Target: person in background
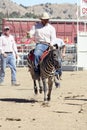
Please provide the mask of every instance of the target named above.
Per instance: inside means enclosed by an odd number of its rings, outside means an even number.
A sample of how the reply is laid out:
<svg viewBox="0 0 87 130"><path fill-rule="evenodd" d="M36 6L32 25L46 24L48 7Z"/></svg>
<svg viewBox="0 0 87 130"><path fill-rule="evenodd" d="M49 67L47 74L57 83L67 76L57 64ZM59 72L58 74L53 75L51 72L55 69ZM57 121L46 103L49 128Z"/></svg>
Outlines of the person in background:
<svg viewBox="0 0 87 130"><path fill-rule="evenodd" d="M36 23L29 32L30 33L28 33L30 37L33 37L34 36L36 44L36 46L34 52L34 58L35 56L34 61L34 66L35 66L34 68L35 72L37 75L40 74L39 66L39 62L40 58L43 53L43 52L47 50L49 46L53 46L53 42L56 38L56 31L55 29L49 22L50 17L49 16L47 12L44 12L40 18L41 21Z"/></svg>
<svg viewBox="0 0 87 130"><path fill-rule="evenodd" d="M10 68L11 70L11 85L15 86L19 86L20 84L17 83L16 78L16 58L18 58L17 46L16 45L14 38L10 33L10 29L9 26L5 26L4 29L3 33L0 38L0 53L1 61L0 76L0 84L1 86L4 81L5 73L5 72L6 67L7 63Z"/></svg>
<svg viewBox="0 0 87 130"><path fill-rule="evenodd" d="M61 79L62 73L62 58L66 57L65 56L66 47L64 41L62 39L58 38L56 38L56 40L54 42L54 46L55 46L59 49L60 53L60 60L59 58L61 68L57 70L56 70L55 74L58 75L59 75L59 79Z"/></svg>
<svg viewBox="0 0 87 130"><path fill-rule="evenodd" d="M2 32L0 32L0 37L2 34Z"/></svg>

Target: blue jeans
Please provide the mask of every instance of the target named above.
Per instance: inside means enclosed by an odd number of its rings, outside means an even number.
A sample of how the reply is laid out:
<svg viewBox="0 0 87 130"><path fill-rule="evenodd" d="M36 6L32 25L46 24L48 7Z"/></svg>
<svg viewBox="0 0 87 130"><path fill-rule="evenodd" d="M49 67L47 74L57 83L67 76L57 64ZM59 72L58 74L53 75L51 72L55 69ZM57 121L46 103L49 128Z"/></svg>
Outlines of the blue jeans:
<svg viewBox="0 0 87 130"><path fill-rule="evenodd" d="M57 75L61 76L62 74L62 67L60 68L59 69L55 71L55 75Z"/></svg>
<svg viewBox="0 0 87 130"><path fill-rule="evenodd" d="M55 71L55 75L57 75L61 76L62 75L62 62L61 57L59 60L58 58L59 66L61 66L58 70Z"/></svg>
<svg viewBox="0 0 87 130"><path fill-rule="evenodd" d="M38 66L40 59L40 58L44 51L46 51L49 46L45 44L41 43L37 43L36 47L34 51L34 58L35 56L34 60L34 64L36 69L38 70Z"/></svg>
<svg viewBox="0 0 87 130"><path fill-rule="evenodd" d="M4 81L5 73L6 66L8 63L9 68L10 66L11 72L11 81L12 83L16 83L16 61L14 55L9 53L9 55L8 53L6 58L2 55L0 55L1 63L0 76L0 83Z"/></svg>

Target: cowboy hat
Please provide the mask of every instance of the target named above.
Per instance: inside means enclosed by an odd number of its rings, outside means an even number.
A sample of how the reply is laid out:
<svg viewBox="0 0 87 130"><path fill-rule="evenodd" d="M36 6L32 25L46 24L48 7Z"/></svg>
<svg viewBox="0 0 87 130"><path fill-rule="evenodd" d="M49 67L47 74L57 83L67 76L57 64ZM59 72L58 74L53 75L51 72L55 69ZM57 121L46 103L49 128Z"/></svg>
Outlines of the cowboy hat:
<svg viewBox="0 0 87 130"><path fill-rule="evenodd" d="M10 27L8 26L4 26L4 30L10 30Z"/></svg>
<svg viewBox="0 0 87 130"><path fill-rule="evenodd" d="M50 18L47 12L44 12L40 18L41 19L50 19Z"/></svg>

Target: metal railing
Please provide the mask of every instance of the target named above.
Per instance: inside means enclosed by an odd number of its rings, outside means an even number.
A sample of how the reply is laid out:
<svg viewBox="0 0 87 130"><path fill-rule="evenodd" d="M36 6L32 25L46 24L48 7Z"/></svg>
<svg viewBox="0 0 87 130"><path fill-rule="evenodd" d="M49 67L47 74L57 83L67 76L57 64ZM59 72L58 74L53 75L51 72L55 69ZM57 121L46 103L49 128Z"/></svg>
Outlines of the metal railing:
<svg viewBox="0 0 87 130"><path fill-rule="evenodd" d="M33 50L31 49L35 48L35 43L33 43L31 44L26 45L22 44L17 46L18 50L18 54L19 56L17 60L16 59L16 63L17 67L22 67L27 66L27 56L30 50Z"/></svg>
<svg viewBox="0 0 87 130"><path fill-rule="evenodd" d="M76 70L77 64L77 44L76 43L74 44L67 44L66 47L66 54L64 58L62 60L62 64L63 70Z"/></svg>
<svg viewBox="0 0 87 130"><path fill-rule="evenodd" d="M66 54L64 58L62 60L62 66L63 70L76 70L77 62L77 44L70 44L72 45L69 44L67 45L66 46ZM31 49L35 48L35 44L30 44L28 45L24 45L18 46L18 52L19 56L16 62L17 67L23 67L27 66L27 56L30 50L33 50Z"/></svg>

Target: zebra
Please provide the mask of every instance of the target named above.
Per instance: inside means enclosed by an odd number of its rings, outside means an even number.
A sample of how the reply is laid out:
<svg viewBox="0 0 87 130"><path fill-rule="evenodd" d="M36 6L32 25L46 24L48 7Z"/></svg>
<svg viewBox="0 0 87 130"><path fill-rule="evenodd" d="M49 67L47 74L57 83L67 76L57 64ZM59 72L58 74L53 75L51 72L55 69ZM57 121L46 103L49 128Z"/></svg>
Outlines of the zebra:
<svg viewBox="0 0 87 130"><path fill-rule="evenodd" d="M33 55L34 50L35 49L32 50L28 53L27 60L29 71L31 75L33 81L34 89L34 93L37 94L38 92L37 82L38 80L39 88L39 92L42 93L42 86L41 77L39 75L38 78L36 74L35 76L34 65L34 53Z"/></svg>
<svg viewBox="0 0 87 130"><path fill-rule="evenodd" d="M40 74L37 78L34 71L34 65L31 61L31 64L29 58L28 59L28 66L34 83L34 90L36 93L37 89L36 84L36 80L40 81L39 82L40 92L42 92L41 80L43 84L44 97L44 101L50 101L51 99L51 93L54 79L55 75L55 70L59 68L60 68L59 61L58 62L59 56L59 50L57 49L51 48L49 51L49 52L45 57L44 59L40 61L39 65L40 69ZM47 88L47 84L46 80L48 80L48 89ZM47 95L47 90L48 90L48 94Z"/></svg>

